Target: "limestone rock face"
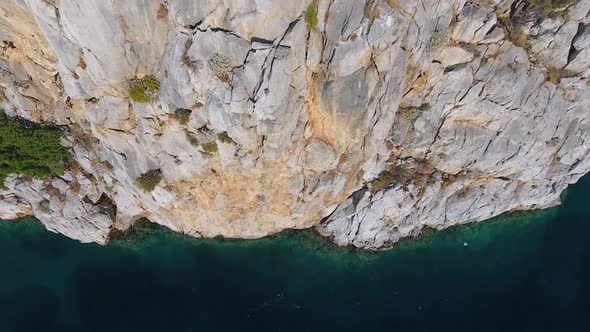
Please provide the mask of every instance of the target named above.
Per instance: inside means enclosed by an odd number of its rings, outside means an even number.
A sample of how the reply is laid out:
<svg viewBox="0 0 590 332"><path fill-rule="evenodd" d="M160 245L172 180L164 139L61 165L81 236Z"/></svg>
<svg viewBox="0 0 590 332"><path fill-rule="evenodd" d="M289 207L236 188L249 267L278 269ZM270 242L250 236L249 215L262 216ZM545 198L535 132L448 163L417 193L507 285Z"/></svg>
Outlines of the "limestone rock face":
<svg viewBox="0 0 590 332"><path fill-rule="evenodd" d="M558 204L560 192L590 170L590 0L579 0L559 15L548 15L524 1L404 0L231 1L139 0L88 1L78 0L4 0L0 5L0 86L2 107L7 114L63 126L77 166L63 176L41 181L11 175L0 192L0 218L9 219L34 214L48 229L85 242L106 243L113 231L126 231L140 217L195 237L259 238L285 229L313 227L339 244L378 250L390 248L399 238L418 235L424 227L441 229L457 224L484 220L508 211L544 208ZM148 103L133 102L128 93L129 83L148 75L156 76L161 85ZM139 177L156 169L163 179L149 193L138 185ZM305 11L317 5L317 24L306 19Z"/></svg>

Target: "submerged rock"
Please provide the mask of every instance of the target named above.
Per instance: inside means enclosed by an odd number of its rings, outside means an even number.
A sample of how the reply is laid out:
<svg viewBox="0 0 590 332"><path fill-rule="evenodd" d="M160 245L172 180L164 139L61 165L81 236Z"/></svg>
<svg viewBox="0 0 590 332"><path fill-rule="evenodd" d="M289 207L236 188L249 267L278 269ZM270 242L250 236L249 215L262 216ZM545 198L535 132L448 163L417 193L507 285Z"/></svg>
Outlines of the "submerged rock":
<svg viewBox="0 0 590 332"><path fill-rule="evenodd" d="M105 243L112 231L124 231L141 217L194 237L257 238L288 229L314 228L338 244L378 250L389 248L402 237L415 236L425 227L439 229L458 224L484 220L508 211L546 208L558 204L560 192L590 170L590 83L589 0L579 0L551 16L526 1L439 1L331 0L283 2L271 1L206 1L196 7L188 1L159 1L5 0L0 6L0 87L4 112L38 122L50 122L66 127L67 143L80 167L48 181L11 176L0 191L0 217L5 219L34 214L47 228L84 242ZM129 97L130 85L151 74L160 82L135 102ZM161 177L148 191L138 185L139 177L156 169ZM305 11L317 5L317 20L306 20Z"/></svg>

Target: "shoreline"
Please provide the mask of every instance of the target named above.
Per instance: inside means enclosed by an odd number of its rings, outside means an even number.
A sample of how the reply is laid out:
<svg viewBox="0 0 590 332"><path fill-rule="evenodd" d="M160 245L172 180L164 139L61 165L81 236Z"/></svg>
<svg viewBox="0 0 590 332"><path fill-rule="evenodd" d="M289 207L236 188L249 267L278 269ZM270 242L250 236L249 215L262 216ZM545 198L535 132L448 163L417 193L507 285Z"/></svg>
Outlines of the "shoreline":
<svg viewBox="0 0 590 332"><path fill-rule="evenodd" d="M124 232L116 232L112 238L105 244L91 243L81 243L85 245L96 244L102 247L113 246L136 250L153 245L150 241L182 241L190 245L198 246L203 245L243 247L264 244L272 245L273 242L285 240L301 246L308 250L313 250L323 254L364 256L363 258L371 256L380 256L402 250L420 249L427 247L437 238L458 233L471 233L473 228L496 227L503 225L526 222L532 222L536 219L541 219L547 220L556 215L560 205L546 209L536 210L522 210L507 212L495 217L486 220L455 225L439 230L432 228L423 228L418 235L402 238L391 247L383 250L374 250L350 246L340 246L321 234L313 227L302 229L286 229L277 233L256 239L226 238L219 236L211 238L197 238L186 234L175 232L164 226L152 222L146 219L139 220ZM62 234L48 231L38 219L32 216L11 220L0 220L0 222L19 223L33 223L42 227L43 231L53 233L73 241L77 241ZM456 246L464 246L464 242L458 241Z"/></svg>

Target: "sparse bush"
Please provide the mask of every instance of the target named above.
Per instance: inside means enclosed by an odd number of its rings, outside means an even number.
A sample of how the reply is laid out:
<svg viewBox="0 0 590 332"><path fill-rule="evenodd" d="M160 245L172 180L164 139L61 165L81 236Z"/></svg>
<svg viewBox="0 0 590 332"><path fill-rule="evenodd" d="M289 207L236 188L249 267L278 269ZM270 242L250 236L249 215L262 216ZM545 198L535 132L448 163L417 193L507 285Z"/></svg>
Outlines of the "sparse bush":
<svg viewBox="0 0 590 332"><path fill-rule="evenodd" d="M217 152L218 152L218 147L216 143L214 142L206 142L208 143L203 143L201 146L203 150L204 151L209 154L213 154Z"/></svg>
<svg viewBox="0 0 590 332"><path fill-rule="evenodd" d="M225 83L230 83L230 74L232 67L230 59L223 55L216 53L213 57L209 59L208 64L210 68L219 80Z"/></svg>
<svg viewBox="0 0 590 332"><path fill-rule="evenodd" d="M199 134L201 134L207 136L211 136L213 134L213 130L207 127L209 126L205 125L199 128L198 129Z"/></svg>
<svg viewBox="0 0 590 332"><path fill-rule="evenodd" d="M310 31L316 27L318 23L318 17L317 19L318 11L318 6L317 1L313 1L313 2L309 4L305 12L305 17L304 17L307 27L308 31Z"/></svg>
<svg viewBox="0 0 590 332"><path fill-rule="evenodd" d="M557 13L567 9L570 5L574 4L578 0L528 0L531 4L544 12L549 15Z"/></svg>
<svg viewBox="0 0 590 332"><path fill-rule="evenodd" d="M396 117L399 117L404 119L410 123L414 123L418 117L431 108L429 104L423 104L417 107L400 107L397 113L396 112Z"/></svg>
<svg viewBox="0 0 590 332"><path fill-rule="evenodd" d="M564 72L562 68L560 68L551 66L547 68L547 71L545 75L546 76L546 80L555 84L559 84L560 82Z"/></svg>
<svg viewBox="0 0 590 332"><path fill-rule="evenodd" d="M235 143L231 137L230 138L226 132L222 132L224 133L219 133L217 136L218 140L223 143L229 144L233 144Z"/></svg>
<svg viewBox="0 0 590 332"><path fill-rule="evenodd" d="M185 125L189 122L192 111L188 109L182 109L180 108L175 111L175 113L171 115L171 118L174 119L180 123L181 125Z"/></svg>
<svg viewBox="0 0 590 332"><path fill-rule="evenodd" d="M370 183L370 188L373 193L375 193L384 189L385 189L394 183L395 183L396 179L394 175L390 172L386 171L382 171L377 178Z"/></svg>
<svg viewBox="0 0 590 332"><path fill-rule="evenodd" d="M154 190L157 185L161 182L162 178L161 172L159 169L155 169L147 172L143 174L137 179L137 183L140 188L147 192L150 192Z"/></svg>
<svg viewBox="0 0 590 332"><path fill-rule="evenodd" d="M153 96L159 91L160 85L159 81L152 75L143 77L142 79L134 79L129 82L129 96L132 101L139 103L145 103L150 102Z"/></svg>
<svg viewBox="0 0 590 332"><path fill-rule="evenodd" d="M199 141L197 137L193 134L191 134L187 132L186 135L186 137L189 142L192 146L197 147L199 146Z"/></svg>
<svg viewBox="0 0 590 332"><path fill-rule="evenodd" d="M71 182L70 183L70 190L71 190L76 193L79 193L81 188L81 184L75 179Z"/></svg>
<svg viewBox="0 0 590 332"><path fill-rule="evenodd" d="M114 170L114 166L107 160L104 160L102 163L107 170L112 171Z"/></svg>
<svg viewBox="0 0 590 332"><path fill-rule="evenodd" d="M70 154L60 143L62 133L59 129L41 126L24 120L10 119L4 113L0 111L0 186L6 176L10 174L19 174L39 178L45 178L56 175L61 175L65 171Z"/></svg>
<svg viewBox="0 0 590 332"><path fill-rule="evenodd" d="M519 29L517 30L516 30L511 33L510 34L508 38L515 46L523 48L526 48L528 44L528 35L523 31Z"/></svg>

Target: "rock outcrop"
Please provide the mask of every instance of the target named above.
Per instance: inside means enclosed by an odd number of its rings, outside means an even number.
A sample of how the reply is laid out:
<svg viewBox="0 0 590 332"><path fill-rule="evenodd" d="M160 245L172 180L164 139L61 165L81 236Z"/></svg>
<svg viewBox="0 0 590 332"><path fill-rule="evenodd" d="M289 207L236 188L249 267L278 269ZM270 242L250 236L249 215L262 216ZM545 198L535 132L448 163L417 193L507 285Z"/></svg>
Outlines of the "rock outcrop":
<svg viewBox="0 0 590 332"><path fill-rule="evenodd" d="M125 231L140 217L195 237L259 238L289 228L299 229L313 227L339 244L377 250L389 248L402 237L415 236L425 227L441 229L458 224L484 220L508 211L546 208L558 204L560 193L590 169L590 0L562 1L564 7L551 13L523 0L321 0L317 1L137 0L90 1L76 0L4 0L0 6L0 87L3 108L7 114L63 127L76 164L63 176L43 181L14 175L7 178L0 197L0 218L7 219L33 214L49 229L84 242L106 243L112 231ZM159 91L149 94L147 103L131 100L128 87L148 75L159 80ZM162 177L151 192L138 185L138 179L152 170Z"/></svg>

